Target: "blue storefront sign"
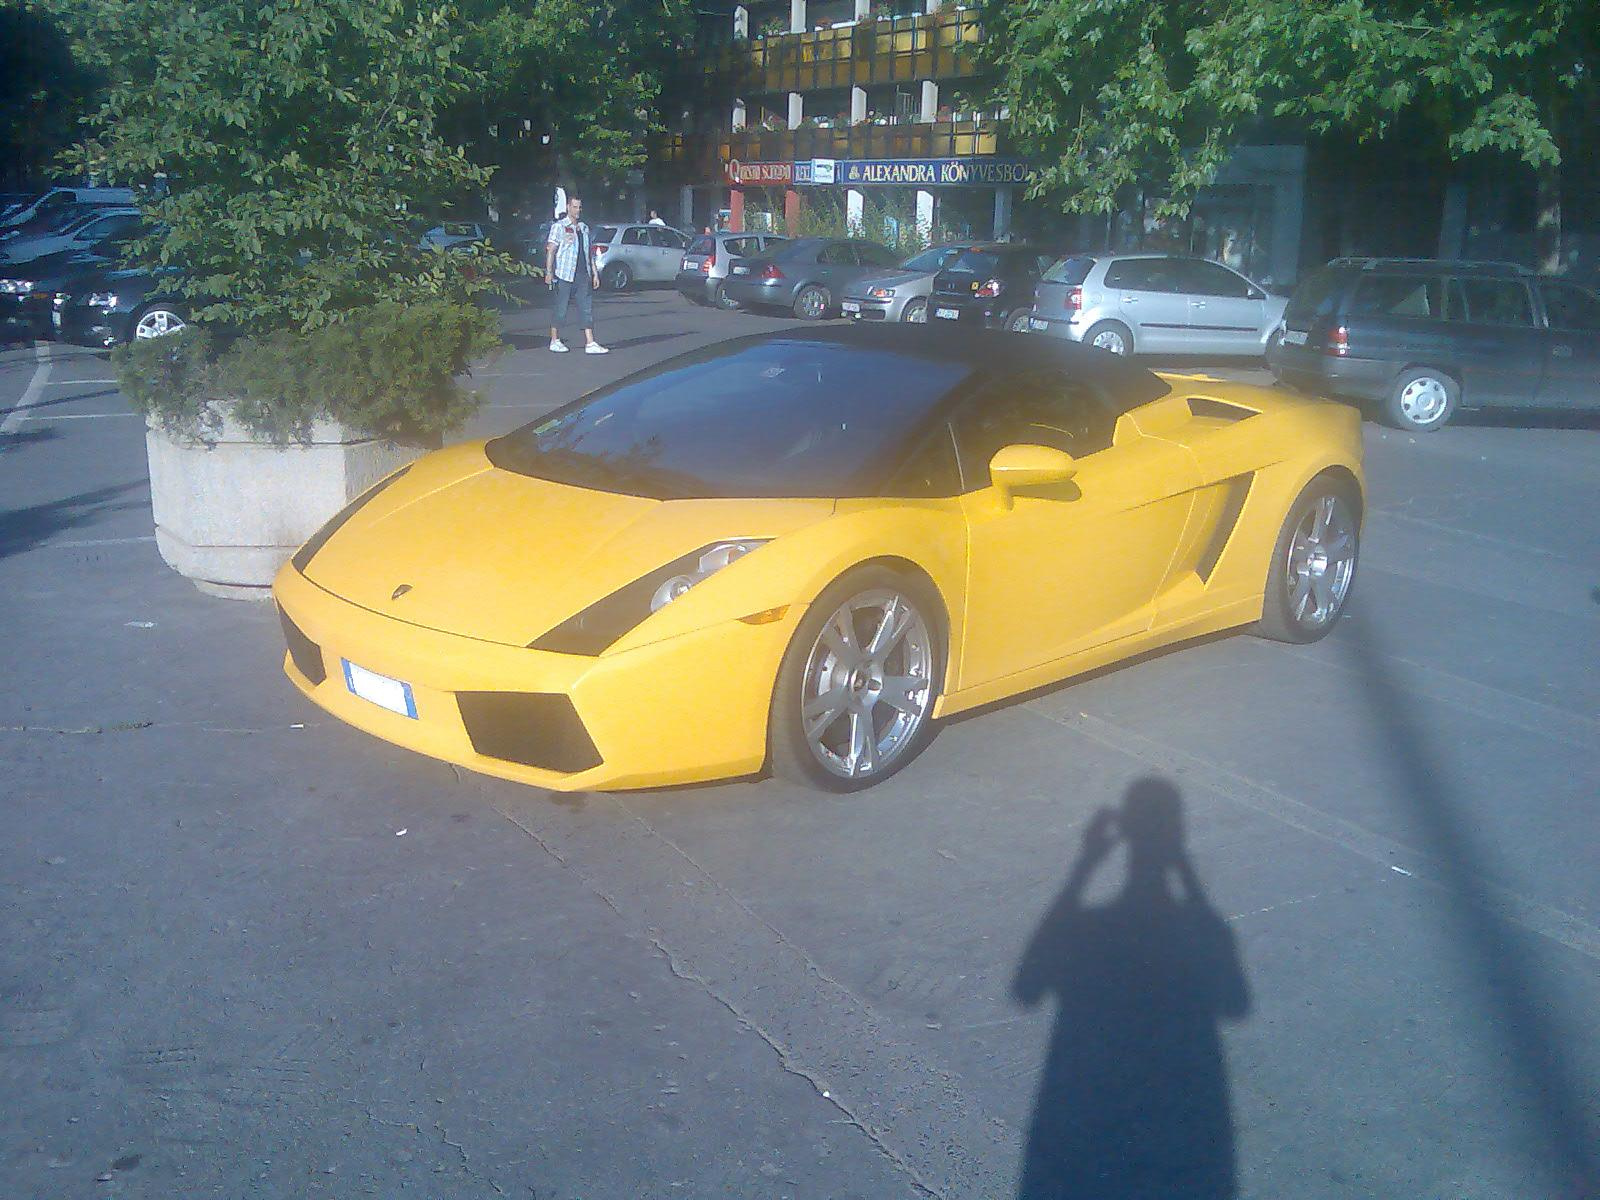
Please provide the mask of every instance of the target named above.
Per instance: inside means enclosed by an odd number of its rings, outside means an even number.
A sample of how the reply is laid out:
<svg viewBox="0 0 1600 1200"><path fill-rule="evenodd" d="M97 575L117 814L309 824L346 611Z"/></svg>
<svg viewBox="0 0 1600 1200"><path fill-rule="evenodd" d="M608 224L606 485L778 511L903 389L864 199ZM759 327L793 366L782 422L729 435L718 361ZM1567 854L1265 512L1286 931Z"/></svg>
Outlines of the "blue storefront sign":
<svg viewBox="0 0 1600 1200"><path fill-rule="evenodd" d="M883 186L947 187L956 186L1004 186L1026 184L1032 176L1032 167L1023 160L988 157L964 158L864 160L837 160L833 182L848 187Z"/></svg>

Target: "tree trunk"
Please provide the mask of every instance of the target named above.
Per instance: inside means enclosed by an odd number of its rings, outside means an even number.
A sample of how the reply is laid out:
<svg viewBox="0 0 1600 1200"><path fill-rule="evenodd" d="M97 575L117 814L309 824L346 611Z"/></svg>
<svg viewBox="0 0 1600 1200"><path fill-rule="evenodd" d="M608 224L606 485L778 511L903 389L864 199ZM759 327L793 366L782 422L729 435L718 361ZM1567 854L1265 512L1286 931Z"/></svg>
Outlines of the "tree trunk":
<svg viewBox="0 0 1600 1200"><path fill-rule="evenodd" d="M1536 168L1536 204L1535 251L1538 270L1542 273L1552 274L1560 272L1563 267L1562 244L1561 172L1559 164L1543 164Z"/></svg>

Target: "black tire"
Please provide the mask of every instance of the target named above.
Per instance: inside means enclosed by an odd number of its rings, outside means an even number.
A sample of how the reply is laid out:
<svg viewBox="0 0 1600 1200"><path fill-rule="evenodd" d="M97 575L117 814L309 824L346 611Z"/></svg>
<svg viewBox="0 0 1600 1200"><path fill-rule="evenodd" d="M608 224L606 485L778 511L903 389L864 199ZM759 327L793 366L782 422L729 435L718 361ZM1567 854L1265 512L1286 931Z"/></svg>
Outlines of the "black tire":
<svg viewBox="0 0 1600 1200"><path fill-rule="evenodd" d="M871 565L852 570L825 589L809 607L797 627L777 673L769 719L769 763L772 775L818 790L839 793L854 793L887 779L911 763L935 738L938 726L931 713L942 690L947 661L948 633L944 607L932 585L920 576L896 571L884 566ZM867 775L848 779L825 768L806 737L804 715L806 677L813 653L830 618L851 598L875 589L894 589L910 603L922 617L929 636L932 666L924 716L888 764Z"/></svg>
<svg viewBox="0 0 1600 1200"><path fill-rule="evenodd" d="M819 285L811 284L802 287L796 294L792 307L795 317L804 320L820 320L832 309L832 299L827 290Z"/></svg>
<svg viewBox="0 0 1600 1200"><path fill-rule="evenodd" d="M1444 371L1432 368L1415 368L1402 373L1397 379L1385 402L1383 412L1385 421L1396 428L1411 432L1431 432L1444 426L1456 410L1460 396L1460 386L1454 378Z"/></svg>
<svg viewBox="0 0 1600 1200"><path fill-rule="evenodd" d="M1120 356L1131 356L1134 352L1134 343L1131 331L1127 326L1117 321L1102 321L1097 323L1084 333L1083 344L1093 346L1097 344L1097 339L1104 343L1098 347Z"/></svg>
<svg viewBox="0 0 1600 1200"><path fill-rule="evenodd" d="M927 323L928 301L923 298L915 298L908 301L902 310L900 319L902 323Z"/></svg>
<svg viewBox="0 0 1600 1200"><path fill-rule="evenodd" d="M143 305L130 316L126 329L128 342L176 331L187 326L188 318L177 305L167 301L157 300ZM158 325L167 327L159 332L141 332L141 327L153 327Z"/></svg>
<svg viewBox="0 0 1600 1200"><path fill-rule="evenodd" d="M602 284L609 290L616 292L624 292L632 285L634 277L631 269L624 263L619 262L607 266L602 274Z"/></svg>
<svg viewBox="0 0 1600 1200"><path fill-rule="evenodd" d="M1019 308L1006 315L1004 326L1006 331L1016 333L1029 333L1030 326L1031 308Z"/></svg>
<svg viewBox="0 0 1600 1200"><path fill-rule="evenodd" d="M713 301L714 306L723 311L738 311L742 306L740 302L727 295L724 283L718 282L714 290Z"/></svg>
<svg viewBox="0 0 1600 1200"><path fill-rule="evenodd" d="M1266 581L1262 616L1254 631L1267 639L1303 645L1320 640L1332 630L1348 604L1359 562L1361 498L1354 484L1334 475L1321 475L1311 482L1290 507L1274 546ZM1295 570L1290 554L1297 535L1308 520L1315 522L1316 510L1330 497L1349 519L1349 568L1341 586L1334 578L1337 601L1328 614L1297 612L1298 583L1306 577Z"/></svg>

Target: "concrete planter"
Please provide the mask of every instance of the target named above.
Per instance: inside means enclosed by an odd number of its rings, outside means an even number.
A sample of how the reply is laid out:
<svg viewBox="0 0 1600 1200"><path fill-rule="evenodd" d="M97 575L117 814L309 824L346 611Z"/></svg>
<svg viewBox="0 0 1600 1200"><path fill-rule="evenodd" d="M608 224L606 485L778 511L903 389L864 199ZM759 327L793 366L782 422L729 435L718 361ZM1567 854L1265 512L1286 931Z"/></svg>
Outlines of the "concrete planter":
<svg viewBox="0 0 1600 1200"><path fill-rule="evenodd" d="M309 443L278 446L257 438L228 416L213 443L178 439L151 425L147 430L147 447L157 547L166 563L208 594L241 599L268 599L271 579L294 551L336 512L381 477L426 452L423 448L360 436L333 422L317 422Z"/></svg>

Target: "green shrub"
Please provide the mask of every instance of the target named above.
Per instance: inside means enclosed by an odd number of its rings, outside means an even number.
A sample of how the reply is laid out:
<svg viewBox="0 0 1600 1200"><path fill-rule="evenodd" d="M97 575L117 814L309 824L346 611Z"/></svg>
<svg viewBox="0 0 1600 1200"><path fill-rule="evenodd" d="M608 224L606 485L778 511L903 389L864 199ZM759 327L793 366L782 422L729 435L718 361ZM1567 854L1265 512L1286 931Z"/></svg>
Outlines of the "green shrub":
<svg viewBox="0 0 1600 1200"><path fill-rule="evenodd" d="M134 406L158 426L174 436L203 441L215 438L224 409L255 435L280 443L309 440L312 423L326 417L366 435L428 444L464 423L478 409L480 398L460 383L474 361L489 359L503 349L495 313L474 305L435 300L409 305L387 302L352 311L346 320L302 334L279 331L222 345L207 331L192 327L166 337L134 342L113 355L119 384Z"/></svg>

